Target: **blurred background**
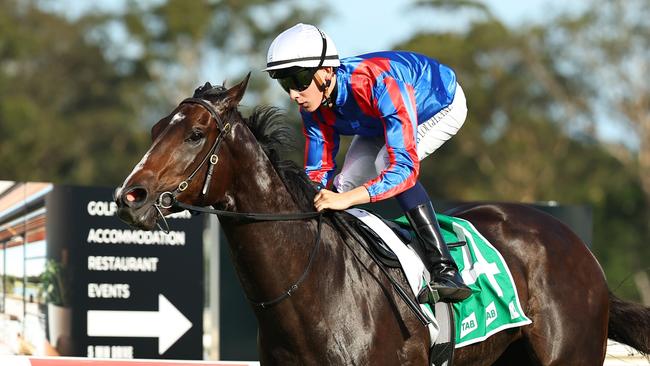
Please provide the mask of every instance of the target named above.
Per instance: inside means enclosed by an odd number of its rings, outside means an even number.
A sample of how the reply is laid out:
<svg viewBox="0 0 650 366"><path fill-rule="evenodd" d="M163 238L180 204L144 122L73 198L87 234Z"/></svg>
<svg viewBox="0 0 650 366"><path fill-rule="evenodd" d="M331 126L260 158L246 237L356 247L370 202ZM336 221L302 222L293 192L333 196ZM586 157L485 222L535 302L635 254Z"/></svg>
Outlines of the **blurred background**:
<svg viewBox="0 0 650 366"><path fill-rule="evenodd" d="M591 206L593 213L593 251L605 270L610 286L618 296L650 305L650 84L650 3L646 0L608 1L603 0L559 1L400 0L391 2L326 0L318 2L245 0L99 0L94 2L66 0L0 0L0 179L109 186L118 186L150 145L148 129L205 81L231 86L252 70L252 78L241 109L245 113L258 103L282 106L296 131L296 150L286 156L301 163L302 147L298 110L263 71L268 45L278 33L300 21L317 25L332 37L342 57L380 50L397 49L418 51L453 67L468 98L469 116L461 132L421 165L422 180L433 198L457 201L553 202ZM347 145L343 142L338 162L342 162Z"/></svg>

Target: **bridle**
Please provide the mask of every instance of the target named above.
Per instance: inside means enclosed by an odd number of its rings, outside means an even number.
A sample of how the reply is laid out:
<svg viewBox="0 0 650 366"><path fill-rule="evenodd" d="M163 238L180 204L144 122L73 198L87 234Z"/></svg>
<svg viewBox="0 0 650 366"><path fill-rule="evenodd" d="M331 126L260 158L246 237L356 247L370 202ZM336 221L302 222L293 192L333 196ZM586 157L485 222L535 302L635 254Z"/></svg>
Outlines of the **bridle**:
<svg viewBox="0 0 650 366"><path fill-rule="evenodd" d="M315 243L310 253L307 266L298 280L279 296L269 301L255 301L247 297L252 304L263 309L268 308L284 300L292 295L306 278L311 268L321 242L322 212L300 212L275 214L259 213L247 213L213 209L204 207L191 205L178 201L176 197L188 188L190 183L202 167L209 161L209 166L205 177L201 194L206 195L208 191L216 163L218 162L218 155L219 147L224 138L231 130L230 122L224 122L210 103L202 98L192 97L183 100L180 104L198 104L207 110L215 121L220 131L212 145L199 164L186 179L180 182L174 191L166 191L161 193L154 205L165 225L166 229L159 226L164 232L169 232L169 226L161 209L177 208L189 210L191 212L201 212L251 221L276 221L297 220L313 218L318 218L317 231Z"/></svg>
<svg viewBox="0 0 650 366"><path fill-rule="evenodd" d="M207 194L215 166L218 161L218 149L226 134L230 131L231 127L230 123L224 123L210 103L204 99L192 97L184 99L180 104L197 104L202 106L209 112L219 128L219 133L211 147L200 163L188 177L179 183L177 187L173 192L167 191L163 192L159 197L156 203L160 208L168 209L173 207L176 200L176 196L187 189L192 180L205 163L209 161L210 164L208 168L201 193L203 195ZM161 216L164 220L162 213Z"/></svg>
<svg viewBox="0 0 650 366"><path fill-rule="evenodd" d="M174 191L166 191L161 193L154 205L159 211L160 215L167 224L159 208L169 209L174 207L188 210L196 212L201 212L223 216L255 221L277 221L307 219L322 216L322 213L316 212L300 212L275 214L259 213L249 213L212 209L191 205L181 202L176 199L177 195L189 188L189 184L206 162L210 162L201 193L203 195L207 194L212 178L214 167L219 160L217 154L221 143L226 135L231 129L230 123L223 121L210 103L204 99L193 97L184 99L180 104L197 104L203 107L208 111L219 127L220 131L213 144L200 163L187 178L180 182Z"/></svg>

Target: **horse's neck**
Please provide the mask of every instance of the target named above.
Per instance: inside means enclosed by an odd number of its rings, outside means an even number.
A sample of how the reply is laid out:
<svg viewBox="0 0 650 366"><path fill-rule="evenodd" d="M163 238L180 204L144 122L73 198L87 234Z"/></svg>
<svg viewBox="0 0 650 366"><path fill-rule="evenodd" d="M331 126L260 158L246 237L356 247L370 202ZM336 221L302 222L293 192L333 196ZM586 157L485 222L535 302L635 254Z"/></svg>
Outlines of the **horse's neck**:
<svg viewBox="0 0 650 366"><path fill-rule="evenodd" d="M235 188L233 194L236 210L240 212L251 212L272 213L284 211L297 211L298 208L294 200L269 160L259 148L249 147L255 151L248 153L254 156L247 163L242 164L241 171L236 175L235 182Z"/></svg>
<svg viewBox="0 0 650 366"><path fill-rule="evenodd" d="M248 222L236 220L225 220L222 225L230 245L234 263L245 291L251 298L266 301L284 291L294 277L297 277L304 268L303 260L311 248L315 237L315 221L288 221ZM252 146L244 143L238 157L240 171L236 175L233 196L237 212L275 213L284 212L298 212L299 208L271 163L257 145ZM300 257L300 264L292 260Z"/></svg>

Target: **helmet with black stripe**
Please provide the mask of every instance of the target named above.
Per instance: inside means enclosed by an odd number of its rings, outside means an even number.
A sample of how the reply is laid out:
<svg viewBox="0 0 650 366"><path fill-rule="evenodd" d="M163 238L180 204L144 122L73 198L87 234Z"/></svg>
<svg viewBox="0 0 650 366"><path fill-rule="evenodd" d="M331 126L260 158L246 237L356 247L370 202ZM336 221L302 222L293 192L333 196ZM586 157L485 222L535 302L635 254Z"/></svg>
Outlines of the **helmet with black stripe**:
<svg viewBox="0 0 650 366"><path fill-rule="evenodd" d="M336 47L330 37L315 26L301 23L299 23L278 35L270 45L267 55L267 67L262 71L267 71L272 78L282 77L287 74L286 71L304 68L338 67L340 63Z"/></svg>

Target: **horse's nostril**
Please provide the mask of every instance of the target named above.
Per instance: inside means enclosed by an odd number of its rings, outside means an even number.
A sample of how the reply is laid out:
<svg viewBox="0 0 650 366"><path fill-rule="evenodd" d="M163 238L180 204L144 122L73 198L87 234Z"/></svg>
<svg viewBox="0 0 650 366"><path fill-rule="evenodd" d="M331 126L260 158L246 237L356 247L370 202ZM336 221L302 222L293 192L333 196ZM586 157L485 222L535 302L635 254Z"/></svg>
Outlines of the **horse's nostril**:
<svg viewBox="0 0 650 366"><path fill-rule="evenodd" d="M139 187L135 187L125 191L122 196L122 201L128 206L132 207L136 207L144 203L147 197L147 191L143 188Z"/></svg>
<svg viewBox="0 0 650 366"><path fill-rule="evenodd" d="M125 197L128 202L135 202L137 199L137 194L136 196L135 192L129 192Z"/></svg>

